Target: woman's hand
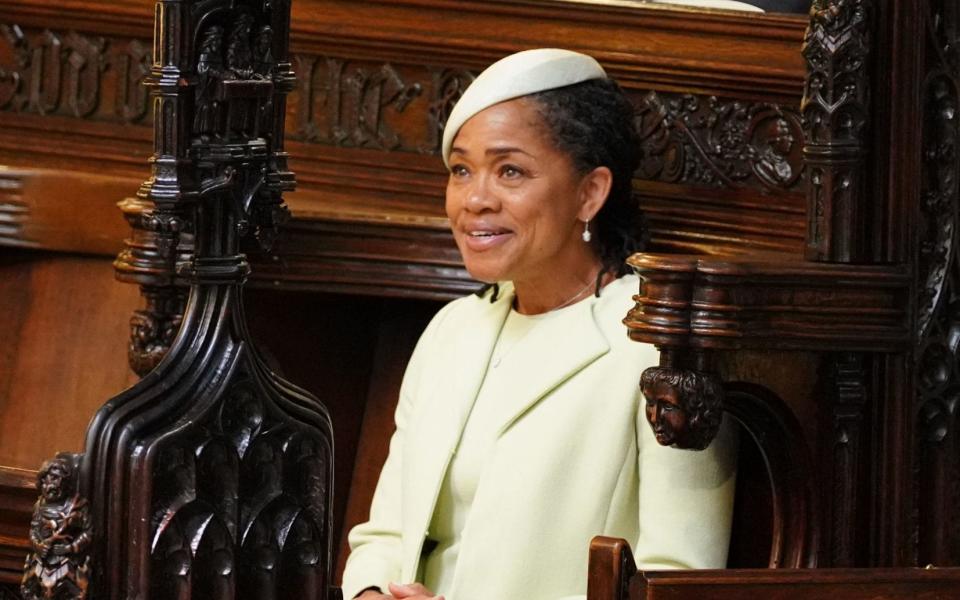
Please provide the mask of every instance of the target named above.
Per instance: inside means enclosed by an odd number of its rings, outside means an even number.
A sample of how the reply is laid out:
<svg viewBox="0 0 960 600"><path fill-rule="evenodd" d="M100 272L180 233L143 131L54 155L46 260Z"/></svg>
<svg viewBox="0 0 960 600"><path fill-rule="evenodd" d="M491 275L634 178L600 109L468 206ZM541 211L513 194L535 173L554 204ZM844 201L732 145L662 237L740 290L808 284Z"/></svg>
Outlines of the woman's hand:
<svg viewBox="0 0 960 600"><path fill-rule="evenodd" d="M389 583L389 592L398 600L444 600L443 596L435 596L433 593L420 583L401 584Z"/></svg>
<svg viewBox="0 0 960 600"><path fill-rule="evenodd" d="M436 596L424 586L418 583L404 584L389 583L389 589L390 594L384 594L375 590L368 590L357 597L357 600L444 600L444 596Z"/></svg>

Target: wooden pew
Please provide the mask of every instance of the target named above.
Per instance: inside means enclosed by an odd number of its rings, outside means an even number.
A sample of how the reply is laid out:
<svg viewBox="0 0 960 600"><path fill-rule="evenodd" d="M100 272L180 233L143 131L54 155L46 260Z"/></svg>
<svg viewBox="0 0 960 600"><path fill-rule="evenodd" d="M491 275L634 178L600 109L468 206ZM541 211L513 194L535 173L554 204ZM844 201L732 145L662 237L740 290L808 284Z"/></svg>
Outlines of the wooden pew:
<svg viewBox="0 0 960 600"><path fill-rule="evenodd" d="M960 568L933 568L893 569L885 568L833 569L757 569L674 571L637 571L626 541L598 536L591 544L591 579L586 600L739 600L756 597L774 600L895 600L908 597L924 600L952 600L960 597Z"/></svg>

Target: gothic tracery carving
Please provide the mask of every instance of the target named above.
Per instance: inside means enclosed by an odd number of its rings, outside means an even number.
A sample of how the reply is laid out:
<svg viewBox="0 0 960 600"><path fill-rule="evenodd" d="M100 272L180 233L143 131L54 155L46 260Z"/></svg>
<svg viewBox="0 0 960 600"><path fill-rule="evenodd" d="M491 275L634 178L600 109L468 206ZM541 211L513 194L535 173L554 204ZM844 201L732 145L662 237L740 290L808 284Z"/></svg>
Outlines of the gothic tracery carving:
<svg viewBox="0 0 960 600"><path fill-rule="evenodd" d="M869 79L866 67L870 51L869 13L872 0L815 0L811 9L811 16L802 51L807 64L807 74L801 106L805 138L804 154L811 172L808 190L808 215L807 258L819 260L864 260L867 240L859 239L855 233L866 213L860 205L863 201L862 164L867 151L865 130L869 114Z"/></svg>

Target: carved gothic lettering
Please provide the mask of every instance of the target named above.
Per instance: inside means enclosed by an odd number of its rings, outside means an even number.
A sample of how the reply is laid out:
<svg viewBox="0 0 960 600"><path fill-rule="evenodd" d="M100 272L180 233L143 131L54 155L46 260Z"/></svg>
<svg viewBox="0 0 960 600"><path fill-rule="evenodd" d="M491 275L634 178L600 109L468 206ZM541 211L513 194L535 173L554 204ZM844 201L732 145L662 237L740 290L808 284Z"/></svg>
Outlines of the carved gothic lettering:
<svg viewBox="0 0 960 600"><path fill-rule="evenodd" d="M315 121L314 105L315 101L315 91L314 80L318 61L317 57L305 55L297 55L294 60L296 65L295 69L298 75L297 89L296 128L293 134L295 138L310 142L314 142L320 139L319 129Z"/></svg>
<svg viewBox="0 0 960 600"><path fill-rule="evenodd" d="M342 81L345 64L342 60L329 58L325 60L326 68L326 83L324 87L327 123L327 129L326 140L335 145L340 145L349 135L342 123L343 102Z"/></svg>
<svg viewBox="0 0 960 600"><path fill-rule="evenodd" d="M151 50L150 46L138 40L133 40L124 46L124 52L120 55L118 63L119 77L117 86L116 113L124 122L133 123L140 122L147 114L149 103L149 96L143 83L144 79L150 72Z"/></svg>
<svg viewBox="0 0 960 600"><path fill-rule="evenodd" d="M62 82L61 78L63 61L62 44L59 37L50 31L44 31L41 43L33 47L30 65L30 93L29 98L30 108L42 115L55 112L59 106L61 98Z"/></svg>
<svg viewBox="0 0 960 600"><path fill-rule="evenodd" d="M450 113L456 103L476 76L471 73L461 70L448 69L433 73L432 78L433 97L427 111L427 142L419 148L422 153L439 154L443 131Z"/></svg>
<svg viewBox="0 0 960 600"><path fill-rule="evenodd" d="M0 33L12 49L15 60L15 64L7 68L0 67L0 109L5 110L10 109L21 110L27 101L25 86L27 72L32 55L26 37L19 26L2 24L0 28Z"/></svg>
<svg viewBox="0 0 960 600"><path fill-rule="evenodd" d="M300 135L319 139L335 145L377 148L387 150L395 150L401 147L402 141L386 122L386 112L402 113L413 99L422 93L422 87L420 83L407 84L393 67L387 63L374 71L364 66L354 66L339 59L329 58L325 61L326 73L325 82L321 89L324 96L326 128L312 127L309 120L312 109L312 90L307 98L300 98L304 104L301 108Z"/></svg>
<svg viewBox="0 0 960 600"><path fill-rule="evenodd" d="M102 72L106 67L104 52L107 43L105 39L100 37L94 38L83 37L75 33L70 33L65 40L65 45L69 52L66 58L67 69L66 82L67 106L75 117L86 117L93 113L98 107Z"/></svg>

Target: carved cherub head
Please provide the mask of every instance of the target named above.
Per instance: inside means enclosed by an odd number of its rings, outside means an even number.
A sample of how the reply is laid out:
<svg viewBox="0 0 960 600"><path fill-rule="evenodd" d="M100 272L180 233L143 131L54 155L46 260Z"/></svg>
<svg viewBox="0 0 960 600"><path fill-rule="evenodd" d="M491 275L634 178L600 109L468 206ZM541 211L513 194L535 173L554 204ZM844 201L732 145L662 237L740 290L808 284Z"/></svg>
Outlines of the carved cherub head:
<svg viewBox="0 0 960 600"><path fill-rule="evenodd" d="M44 463L37 475L37 487L43 498L48 503L55 503L63 500L73 493L74 464L70 454L62 453Z"/></svg>
<svg viewBox="0 0 960 600"><path fill-rule="evenodd" d="M722 386L716 377L702 372L666 367L653 367L645 370L641 377L641 390L646 399L646 418L660 444L679 448L700 450L706 448L716 435L722 420Z"/></svg>

